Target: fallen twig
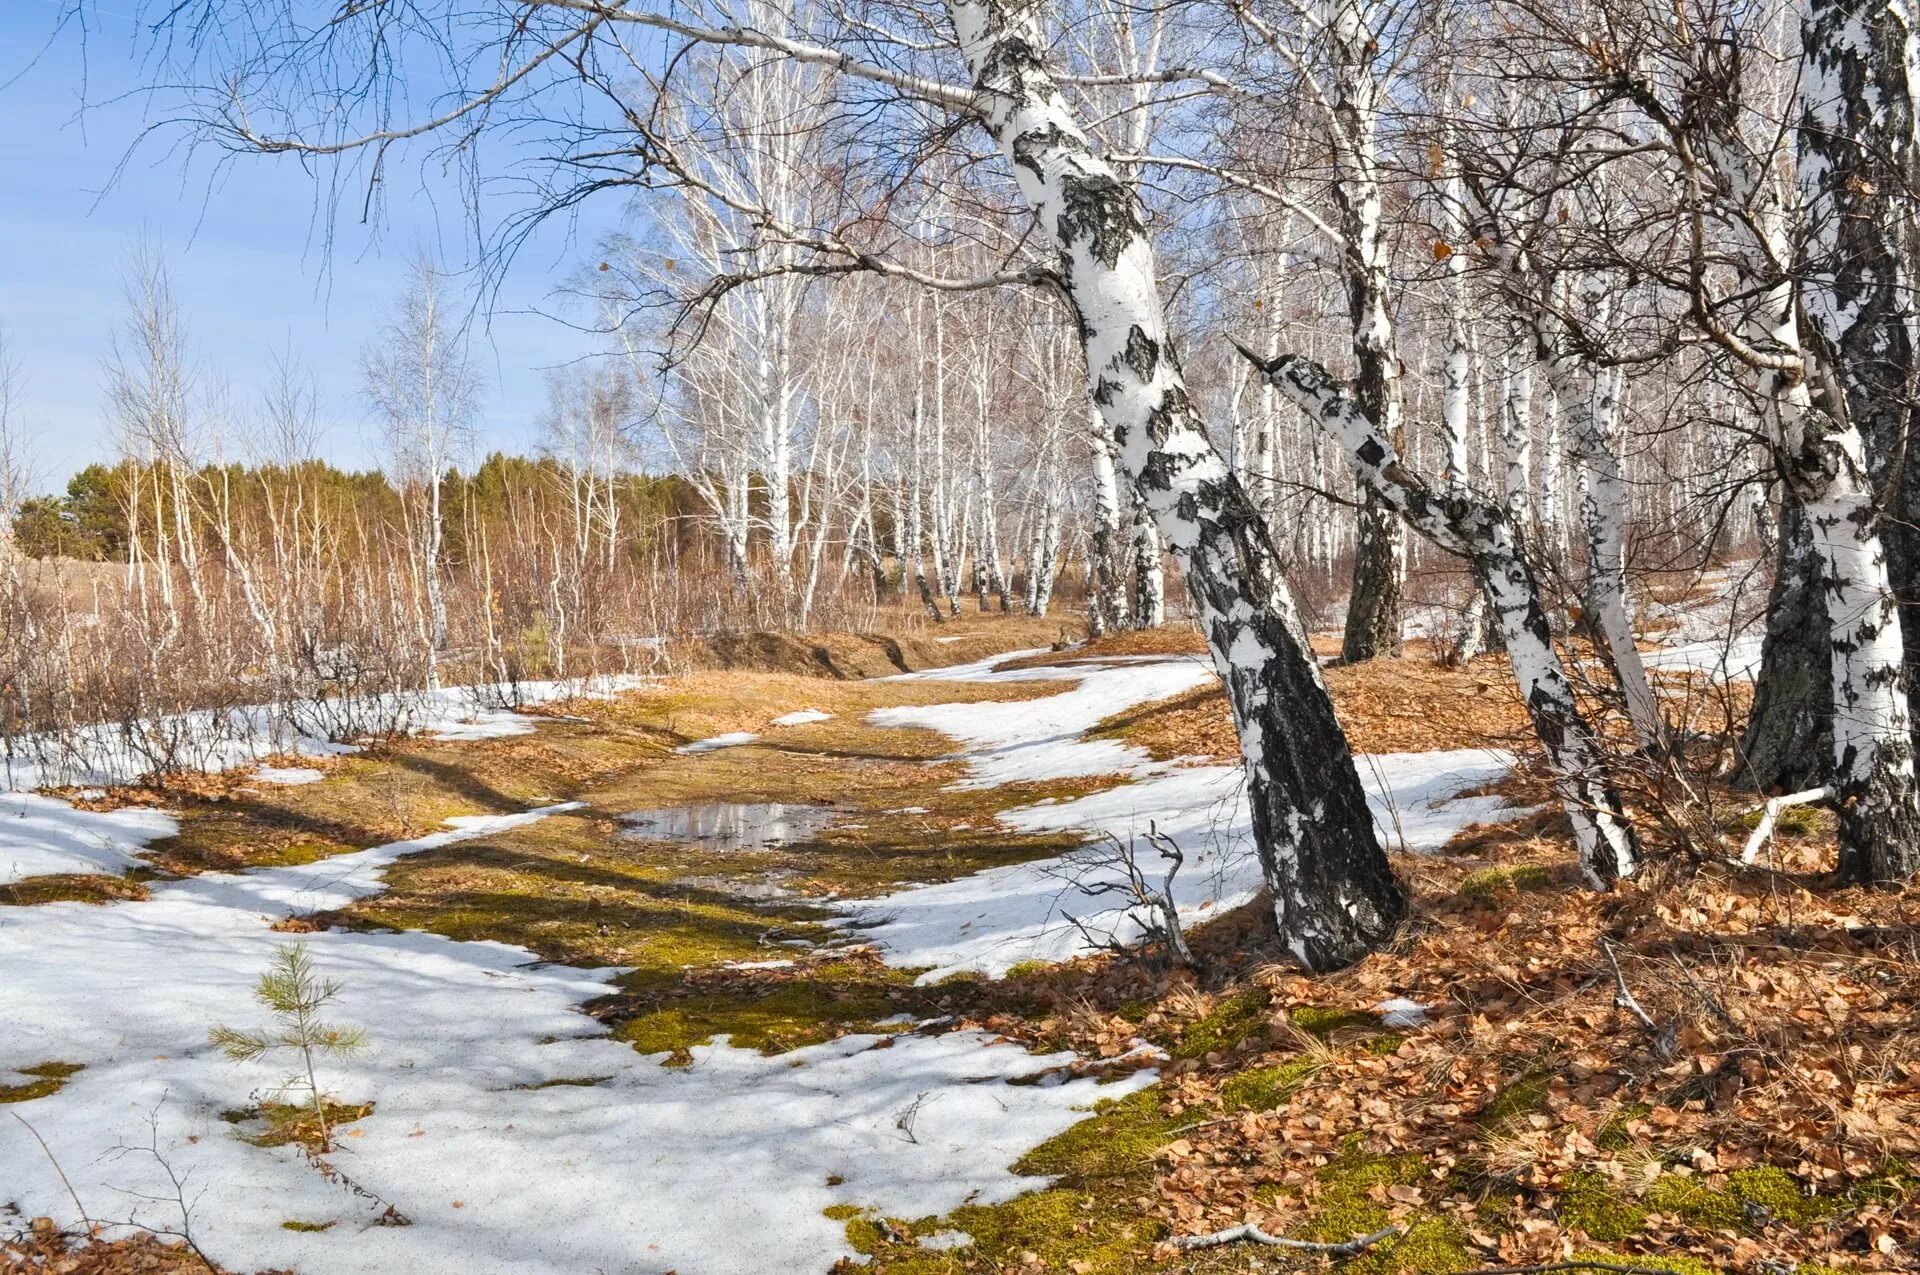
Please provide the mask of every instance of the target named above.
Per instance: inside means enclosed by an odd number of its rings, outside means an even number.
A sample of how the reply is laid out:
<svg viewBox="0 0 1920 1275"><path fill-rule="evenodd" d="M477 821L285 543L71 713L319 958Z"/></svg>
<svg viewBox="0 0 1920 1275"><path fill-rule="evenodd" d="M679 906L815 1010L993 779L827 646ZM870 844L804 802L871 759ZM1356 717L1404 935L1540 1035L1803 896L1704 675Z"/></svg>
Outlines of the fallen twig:
<svg viewBox="0 0 1920 1275"><path fill-rule="evenodd" d="M1350 1257L1383 1240L1398 1236L1401 1228L1390 1226L1370 1234L1339 1242L1306 1241L1271 1235L1252 1222L1204 1235L1174 1237L1170 1242L1177 1249L1187 1251L1215 1247L1242 1241L1341 1258Z"/></svg>
<svg viewBox="0 0 1920 1275"><path fill-rule="evenodd" d="M1642 1007L1630 991L1611 943L1604 936L1599 942L1614 975L1616 1007L1625 1009L1638 1019L1652 1034L1655 1053L1663 1061L1671 1061L1674 1055L1675 1040L1677 1036L1677 1024L1664 1028Z"/></svg>
<svg viewBox="0 0 1920 1275"><path fill-rule="evenodd" d="M75 1205L83 1226L92 1231L93 1221L60 1163L47 1143L34 1126L16 1112L9 1113L37 1142Z"/></svg>
<svg viewBox="0 0 1920 1275"><path fill-rule="evenodd" d="M1536 1265L1478 1268L1462 1273L1462 1275L1547 1275L1554 1272L1590 1271L1610 1272L1616 1275L1669 1275L1668 1269L1590 1260L1573 1259L1565 1261Z"/></svg>

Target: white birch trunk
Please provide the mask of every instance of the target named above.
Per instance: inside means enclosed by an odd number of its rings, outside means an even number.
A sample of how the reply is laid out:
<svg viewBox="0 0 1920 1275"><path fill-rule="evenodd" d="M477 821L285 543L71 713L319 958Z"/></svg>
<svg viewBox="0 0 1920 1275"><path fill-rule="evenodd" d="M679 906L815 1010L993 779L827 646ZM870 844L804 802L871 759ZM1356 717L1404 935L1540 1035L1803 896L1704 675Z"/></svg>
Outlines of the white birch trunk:
<svg viewBox="0 0 1920 1275"><path fill-rule="evenodd" d="M978 0L948 0L961 53L975 80L979 109L1041 227L1057 243L1068 296L1077 317L1093 398L1113 431L1119 464L1180 562L1234 711L1246 770L1256 841L1282 941L1308 969L1347 965L1388 938L1405 912L1405 898L1380 848L1358 776L1258 512L1209 441L1170 349L1151 245L1129 190L1090 148L1040 52L1050 46L1035 12Z"/></svg>

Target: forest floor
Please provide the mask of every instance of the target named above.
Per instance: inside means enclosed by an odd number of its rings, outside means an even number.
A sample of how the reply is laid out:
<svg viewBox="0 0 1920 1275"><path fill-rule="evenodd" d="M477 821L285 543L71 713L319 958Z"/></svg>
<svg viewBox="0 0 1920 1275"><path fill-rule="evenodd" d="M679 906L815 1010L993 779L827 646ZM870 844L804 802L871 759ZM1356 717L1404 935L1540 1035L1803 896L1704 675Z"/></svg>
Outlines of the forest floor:
<svg viewBox="0 0 1920 1275"><path fill-rule="evenodd" d="M1524 718L1498 656L1450 671L1419 655L1327 673L1414 914L1394 947L1337 976L1302 978L1264 939L1225 702L1192 633L1139 634L993 664L985 651L1051 643L1029 626L973 621L950 669L858 682L803 672L695 672L616 697L546 705L522 734L396 741L351 757L286 759L167 790L57 794L141 865L133 872L26 876L0 889L0 1105L0 1254L3 1270L566 1271L1249 1271L1323 1267L1323 1256L1241 1243L1184 1252L1170 1241L1250 1221L1277 1235L1334 1243L1396 1227L1343 1265L1358 1272L1447 1272L1597 1260L1618 1271L1914 1270L1920 979L1914 893L1831 890L1825 815L1788 818L1766 871L1665 852L1642 881L1601 896L1578 888L1570 846L1526 755ZM286 1060L235 1065L207 1045L209 1028L263 1018L247 992L278 944L298 940L342 990L329 1015L369 1030L364 1051L320 1064L337 1135L329 1149L278 1088ZM1144 849L1149 828L1186 853L1175 888L1202 970L1088 949L1138 929L1113 895L1116 845ZM1676 679L1674 697L1709 713L1721 693ZM1740 799L1721 793L1709 815L1738 840ZM1617 1005L1623 986L1652 1025Z"/></svg>

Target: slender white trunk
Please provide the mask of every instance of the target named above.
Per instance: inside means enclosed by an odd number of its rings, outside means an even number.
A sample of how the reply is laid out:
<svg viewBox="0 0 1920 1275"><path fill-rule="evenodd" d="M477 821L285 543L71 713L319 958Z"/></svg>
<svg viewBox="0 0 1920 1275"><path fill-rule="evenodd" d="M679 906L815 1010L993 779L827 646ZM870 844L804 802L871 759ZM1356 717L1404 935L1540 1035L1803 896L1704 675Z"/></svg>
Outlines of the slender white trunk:
<svg viewBox="0 0 1920 1275"><path fill-rule="evenodd" d="M1350 392L1314 361L1292 355L1265 362L1248 352L1275 384L1342 447L1359 484L1439 547L1469 559L1489 599L1519 687L1554 774L1554 785L1573 829L1584 875L1597 888L1635 871L1640 860L1637 841L1605 773L1603 751L1574 698L1547 625L1536 580L1512 531L1504 506L1457 490L1436 496L1400 461L1390 442L1375 427Z"/></svg>

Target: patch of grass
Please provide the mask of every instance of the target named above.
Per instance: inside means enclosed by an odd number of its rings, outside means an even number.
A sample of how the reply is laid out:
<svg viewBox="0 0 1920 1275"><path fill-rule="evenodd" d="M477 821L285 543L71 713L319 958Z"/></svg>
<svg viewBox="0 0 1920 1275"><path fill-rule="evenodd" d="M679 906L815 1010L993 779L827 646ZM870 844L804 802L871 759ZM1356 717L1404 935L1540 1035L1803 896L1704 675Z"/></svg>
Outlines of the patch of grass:
<svg viewBox="0 0 1920 1275"><path fill-rule="evenodd" d="M836 1038L854 1030L872 1030L873 1023L901 1012L891 987L837 983L830 978L785 981L766 989L743 988L740 992L676 997L619 1024L613 1034L645 1054L667 1054L674 1065L691 1062L690 1049L724 1035L735 1048L753 1048L770 1055Z"/></svg>
<svg viewBox="0 0 1920 1275"><path fill-rule="evenodd" d="M1330 1007L1308 1005L1295 1007L1288 1012L1288 1020L1294 1027L1324 1040L1338 1031L1349 1028L1379 1028L1380 1024L1377 1018L1367 1013Z"/></svg>
<svg viewBox="0 0 1920 1275"><path fill-rule="evenodd" d="M1506 892L1520 892L1547 888L1551 883L1551 875L1545 867L1537 864L1523 864L1505 867L1497 866L1475 870L1462 879L1458 888L1460 894L1486 901Z"/></svg>
<svg viewBox="0 0 1920 1275"><path fill-rule="evenodd" d="M1573 1260L1623 1265L1669 1272L1673 1275L1725 1275L1725 1269L1694 1258L1651 1255L1639 1253L1622 1254L1599 1250L1590 1250L1575 1254Z"/></svg>
<svg viewBox="0 0 1920 1275"><path fill-rule="evenodd" d="M1271 1006L1271 995L1265 987L1249 985L1221 998L1208 1013L1188 1024L1179 1044L1172 1052L1177 1058L1199 1058L1211 1053L1231 1051L1243 1041L1266 1027Z"/></svg>
<svg viewBox="0 0 1920 1275"><path fill-rule="evenodd" d="M1552 1072L1545 1068L1533 1068L1497 1092L1475 1118L1475 1123L1485 1130L1497 1131L1526 1116L1544 1110L1546 1106Z"/></svg>
<svg viewBox="0 0 1920 1275"><path fill-rule="evenodd" d="M281 1223L281 1229L292 1232L305 1233L319 1233L332 1229L337 1223L333 1221L315 1222L289 1219Z"/></svg>
<svg viewBox="0 0 1920 1275"><path fill-rule="evenodd" d="M58 1092L65 1086L70 1077L85 1069L84 1064L56 1061L51 1061L17 1069L17 1074L34 1078L25 1083L16 1085L0 1085L0 1103L20 1103L46 1097Z"/></svg>
<svg viewBox="0 0 1920 1275"><path fill-rule="evenodd" d="M149 870L136 869L126 875L116 876L97 874L53 874L29 877L0 886L0 906L35 906L48 903L71 902L94 904L145 900L150 896L146 883L157 875Z"/></svg>
<svg viewBox="0 0 1920 1275"><path fill-rule="evenodd" d="M1633 1140L1628 1128L1631 1122L1646 1117L1652 1108L1646 1103L1635 1103L1622 1108L1609 1117L1595 1133L1595 1145L1605 1150L1617 1150L1633 1145Z"/></svg>
<svg viewBox="0 0 1920 1275"><path fill-rule="evenodd" d="M320 1123L311 1105L265 1102L251 1108L229 1110L220 1117L235 1128L235 1136L252 1145L268 1148L297 1144L314 1155L326 1150ZM328 1101L324 1103L327 1126L337 1134L341 1126L359 1121L372 1113L375 1105L371 1102L356 1104Z"/></svg>

